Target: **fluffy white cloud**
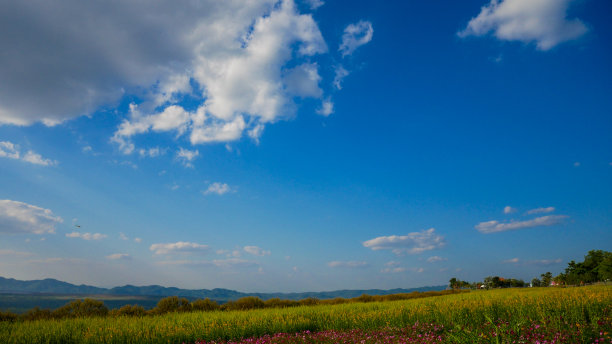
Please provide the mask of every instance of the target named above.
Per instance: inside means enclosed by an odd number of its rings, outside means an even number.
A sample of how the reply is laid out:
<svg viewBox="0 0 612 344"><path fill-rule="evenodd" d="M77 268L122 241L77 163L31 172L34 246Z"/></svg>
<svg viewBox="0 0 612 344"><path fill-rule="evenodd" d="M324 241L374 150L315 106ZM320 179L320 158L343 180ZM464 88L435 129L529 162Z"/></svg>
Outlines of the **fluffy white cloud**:
<svg viewBox="0 0 612 344"><path fill-rule="evenodd" d="M537 227L544 226L552 226L560 223L569 216L561 215L550 215L546 216L538 217L530 220L520 221L500 222L495 220L482 222L475 226L475 227L479 232L487 234L491 233Z"/></svg>
<svg viewBox="0 0 612 344"><path fill-rule="evenodd" d="M403 236L391 235L393 236L382 236L364 242L362 246L370 248L373 250L390 250L395 254L400 255L405 253L410 254L418 254L427 251L443 247L445 243L444 237L437 234L436 235L434 227L429 229L418 232L413 232Z"/></svg>
<svg viewBox="0 0 612 344"><path fill-rule="evenodd" d="M193 167L192 161L193 162L199 155L199 151L197 150L188 150L181 147L177 152L176 157L185 167Z"/></svg>
<svg viewBox="0 0 612 344"><path fill-rule="evenodd" d="M481 11L476 17L471 19L466 28L458 33L459 37L476 36L483 36L492 31L495 37L501 40L528 42L536 42L537 48L541 50L548 50L563 42L579 38L588 31L584 23L578 19L566 19L567 11L572 0L492 0L489 4L482 7Z"/></svg>
<svg viewBox="0 0 612 344"><path fill-rule="evenodd" d="M131 256L129 254L125 253L117 253L113 254L106 256L107 259L112 260L130 260L131 258Z"/></svg>
<svg viewBox="0 0 612 344"><path fill-rule="evenodd" d="M327 116L326 117L333 113L334 109L333 110L334 105L332 101L329 98L323 101L320 108L316 110L317 113L323 116Z"/></svg>
<svg viewBox="0 0 612 344"><path fill-rule="evenodd" d="M555 211L556 210L555 207L540 207L542 208L537 208L527 211L527 214L531 215L532 214L537 214L550 213Z"/></svg>
<svg viewBox="0 0 612 344"><path fill-rule="evenodd" d="M290 69L285 72L284 81L286 86L286 90L291 94L302 97L309 97L316 98L321 97L323 92L319 86L321 78L318 73L318 65L315 63L305 63L294 68Z"/></svg>
<svg viewBox="0 0 612 344"><path fill-rule="evenodd" d="M431 256L433 257L429 257L426 261L430 263L433 263L442 261L446 261L448 259L438 256Z"/></svg>
<svg viewBox="0 0 612 344"><path fill-rule="evenodd" d="M28 2L0 2L0 11L3 15L0 31L18 33L0 36L0 46L10 49L10 54L0 54L0 73L3 81L0 85L0 123L26 125L39 121L51 126L67 119L91 113L104 105L114 105L127 92L153 88L153 104L170 100L175 92L188 92L184 71L193 70L192 62L205 53L227 55L241 46L240 38L244 36L255 19L268 14L277 0L257 0L245 2L240 0L209 0L179 3L161 0L108 2L99 0L84 2L73 0L52 3L42 0Z"/></svg>
<svg viewBox="0 0 612 344"><path fill-rule="evenodd" d="M0 157L19 160L27 162L38 165L47 166L57 165L57 161L52 160L43 158L41 155L30 150L23 154L19 151L19 146L10 142L6 141L0 141Z"/></svg>
<svg viewBox="0 0 612 344"><path fill-rule="evenodd" d="M342 37L342 41L340 46L338 50L341 52L343 57L347 55L351 55L357 48L371 41L373 36L373 29L372 24L368 21L360 21L355 24L349 24L345 29Z"/></svg>
<svg viewBox="0 0 612 344"><path fill-rule="evenodd" d="M244 251L250 254L258 256L266 256L271 254L271 251L267 250L265 250L257 246L246 246L242 249L244 249Z"/></svg>
<svg viewBox="0 0 612 344"><path fill-rule="evenodd" d="M209 250L209 246L191 242L178 242L174 243L164 243L152 244L149 249L155 253L153 254L160 255L165 255L181 253L207 253Z"/></svg>
<svg viewBox="0 0 612 344"><path fill-rule="evenodd" d="M232 191L229 185L225 183L224 183L215 182L210 184L208 188L203 192L205 195L210 194L224 195L225 194L231 191Z"/></svg>
<svg viewBox="0 0 612 344"><path fill-rule="evenodd" d="M504 214L509 214L513 213L517 211L517 209L510 206L505 206L503 210Z"/></svg>
<svg viewBox="0 0 612 344"><path fill-rule="evenodd" d="M282 0L278 6L272 6L275 2L262 6L261 0L244 5L258 8L260 10L248 12L249 16L234 15L231 11L236 4L226 5L226 1L209 7L212 11L226 9L218 20L209 16L199 22L190 35L194 47L188 77L202 89L202 102L197 110L190 112L172 103L172 97L166 95L184 92L188 89L185 77L174 80L162 100L167 103L161 112L153 111L146 115L131 111L130 118L122 123L112 139L126 153L132 152L134 148L130 137L150 131L176 131L179 136L188 129L190 143L197 144L234 141L241 138L246 129L252 138L256 134L260 125L290 116L294 111L293 96L318 98L323 95L319 85L318 65L309 61L292 68L285 68L289 61L300 61L317 54L326 53L327 47L317 25L310 14L299 14L293 0Z"/></svg>
<svg viewBox="0 0 612 344"><path fill-rule="evenodd" d="M54 215L51 210L39 207L18 201L6 200L0 200L0 233L29 233L40 234L55 233L55 225L64 222L62 218Z"/></svg>
<svg viewBox="0 0 612 344"><path fill-rule="evenodd" d="M367 262L361 261L332 261L327 263L328 266L334 268L363 268L368 266Z"/></svg>
<svg viewBox="0 0 612 344"><path fill-rule="evenodd" d="M82 233L74 231L75 232L68 233L67 232L66 237L73 238L80 238L84 240L99 240L103 239L107 237L107 235L99 233Z"/></svg>

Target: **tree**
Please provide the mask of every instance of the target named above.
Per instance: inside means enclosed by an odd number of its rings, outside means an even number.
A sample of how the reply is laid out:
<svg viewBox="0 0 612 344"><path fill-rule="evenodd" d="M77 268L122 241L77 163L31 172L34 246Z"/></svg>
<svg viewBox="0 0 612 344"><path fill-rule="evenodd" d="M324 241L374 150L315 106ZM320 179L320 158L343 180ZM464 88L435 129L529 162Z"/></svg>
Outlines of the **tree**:
<svg viewBox="0 0 612 344"><path fill-rule="evenodd" d="M541 286L541 282L540 279L536 278L535 278L533 279L532 279L531 283L532 287L539 287Z"/></svg>
<svg viewBox="0 0 612 344"><path fill-rule="evenodd" d="M545 274L541 274L542 282L542 286L550 286L552 279L552 273L550 272L546 272Z"/></svg>
<svg viewBox="0 0 612 344"><path fill-rule="evenodd" d="M450 288L454 289L458 289L458 280L454 277L449 280L449 284Z"/></svg>

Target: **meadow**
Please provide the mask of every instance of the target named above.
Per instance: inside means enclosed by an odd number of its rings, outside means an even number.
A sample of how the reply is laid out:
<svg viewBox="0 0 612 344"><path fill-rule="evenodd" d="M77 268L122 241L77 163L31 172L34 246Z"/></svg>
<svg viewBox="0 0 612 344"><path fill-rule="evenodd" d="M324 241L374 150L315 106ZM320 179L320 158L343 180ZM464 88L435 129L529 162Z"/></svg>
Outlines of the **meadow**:
<svg viewBox="0 0 612 344"><path fill-rule="evenodd" d="M596 286L560 288L516 288L481 291L410 300L323 305L241 311L225 311L178 313L141 317L104 317L8 322L0 322L0 343L218 343L222 342L249 343L437 343L612 343L612 286L600 285Z"/></svg>

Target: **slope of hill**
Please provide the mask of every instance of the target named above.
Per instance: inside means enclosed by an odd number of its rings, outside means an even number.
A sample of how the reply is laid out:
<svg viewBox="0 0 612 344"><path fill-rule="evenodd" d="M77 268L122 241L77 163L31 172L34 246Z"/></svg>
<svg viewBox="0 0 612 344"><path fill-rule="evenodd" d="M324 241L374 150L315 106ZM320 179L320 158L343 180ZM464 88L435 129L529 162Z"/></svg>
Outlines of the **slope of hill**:
<svg viewBox="0 0 612 344"><path fill-rule="evenodd" d="M375 295L382 295L420 291L444 290L447 286L429 286L417 288L405 289L400 288L388 290L375 289L363 290L344 290L317 292L287 293L246 293L222 288L193 290L159 286L160 285L140 286L127 285L111 288L102 288L85 285L76 285L52 279L24 281L0 277L0 293L25 294L43 293L48 294L95 295L119 295L142 296L177 296L191 298L208 298L221 302L225 302L248 296L256 296L264 300L275 298L298 300L310 297L321 299L329 299L338 297L347 298L357 297L364 294Z"/></svg>

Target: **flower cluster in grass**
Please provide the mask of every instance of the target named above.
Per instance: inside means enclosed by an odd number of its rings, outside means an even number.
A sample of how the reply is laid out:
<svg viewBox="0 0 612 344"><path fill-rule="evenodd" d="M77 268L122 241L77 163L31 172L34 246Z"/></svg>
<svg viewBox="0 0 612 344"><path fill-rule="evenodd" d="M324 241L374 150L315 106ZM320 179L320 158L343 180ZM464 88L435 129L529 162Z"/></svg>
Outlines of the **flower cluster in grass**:
<svg viewBox="0 0 612 344"><path fill-rule="evenodd" d="M527 322L520 327L512 326L508 321L488 322L474 328L456 327L448 327L433 323L416 323L410 327L398 328L387 328L380 330L362 330L358 329L343 331L330 330L317 332L305 331L293 334L283 333L234 341L199 341L195 344L304 344L309 343L350 344L354 343L369 344L409 344L458 343L473 343L477 344L500 343L567 344L584 343L612 343L612 323L608 317L607 320L598 322L591 326L582 326L578 324L565 324L565 329L560 330L549 320L544 323L534 322Z"/></svg>

